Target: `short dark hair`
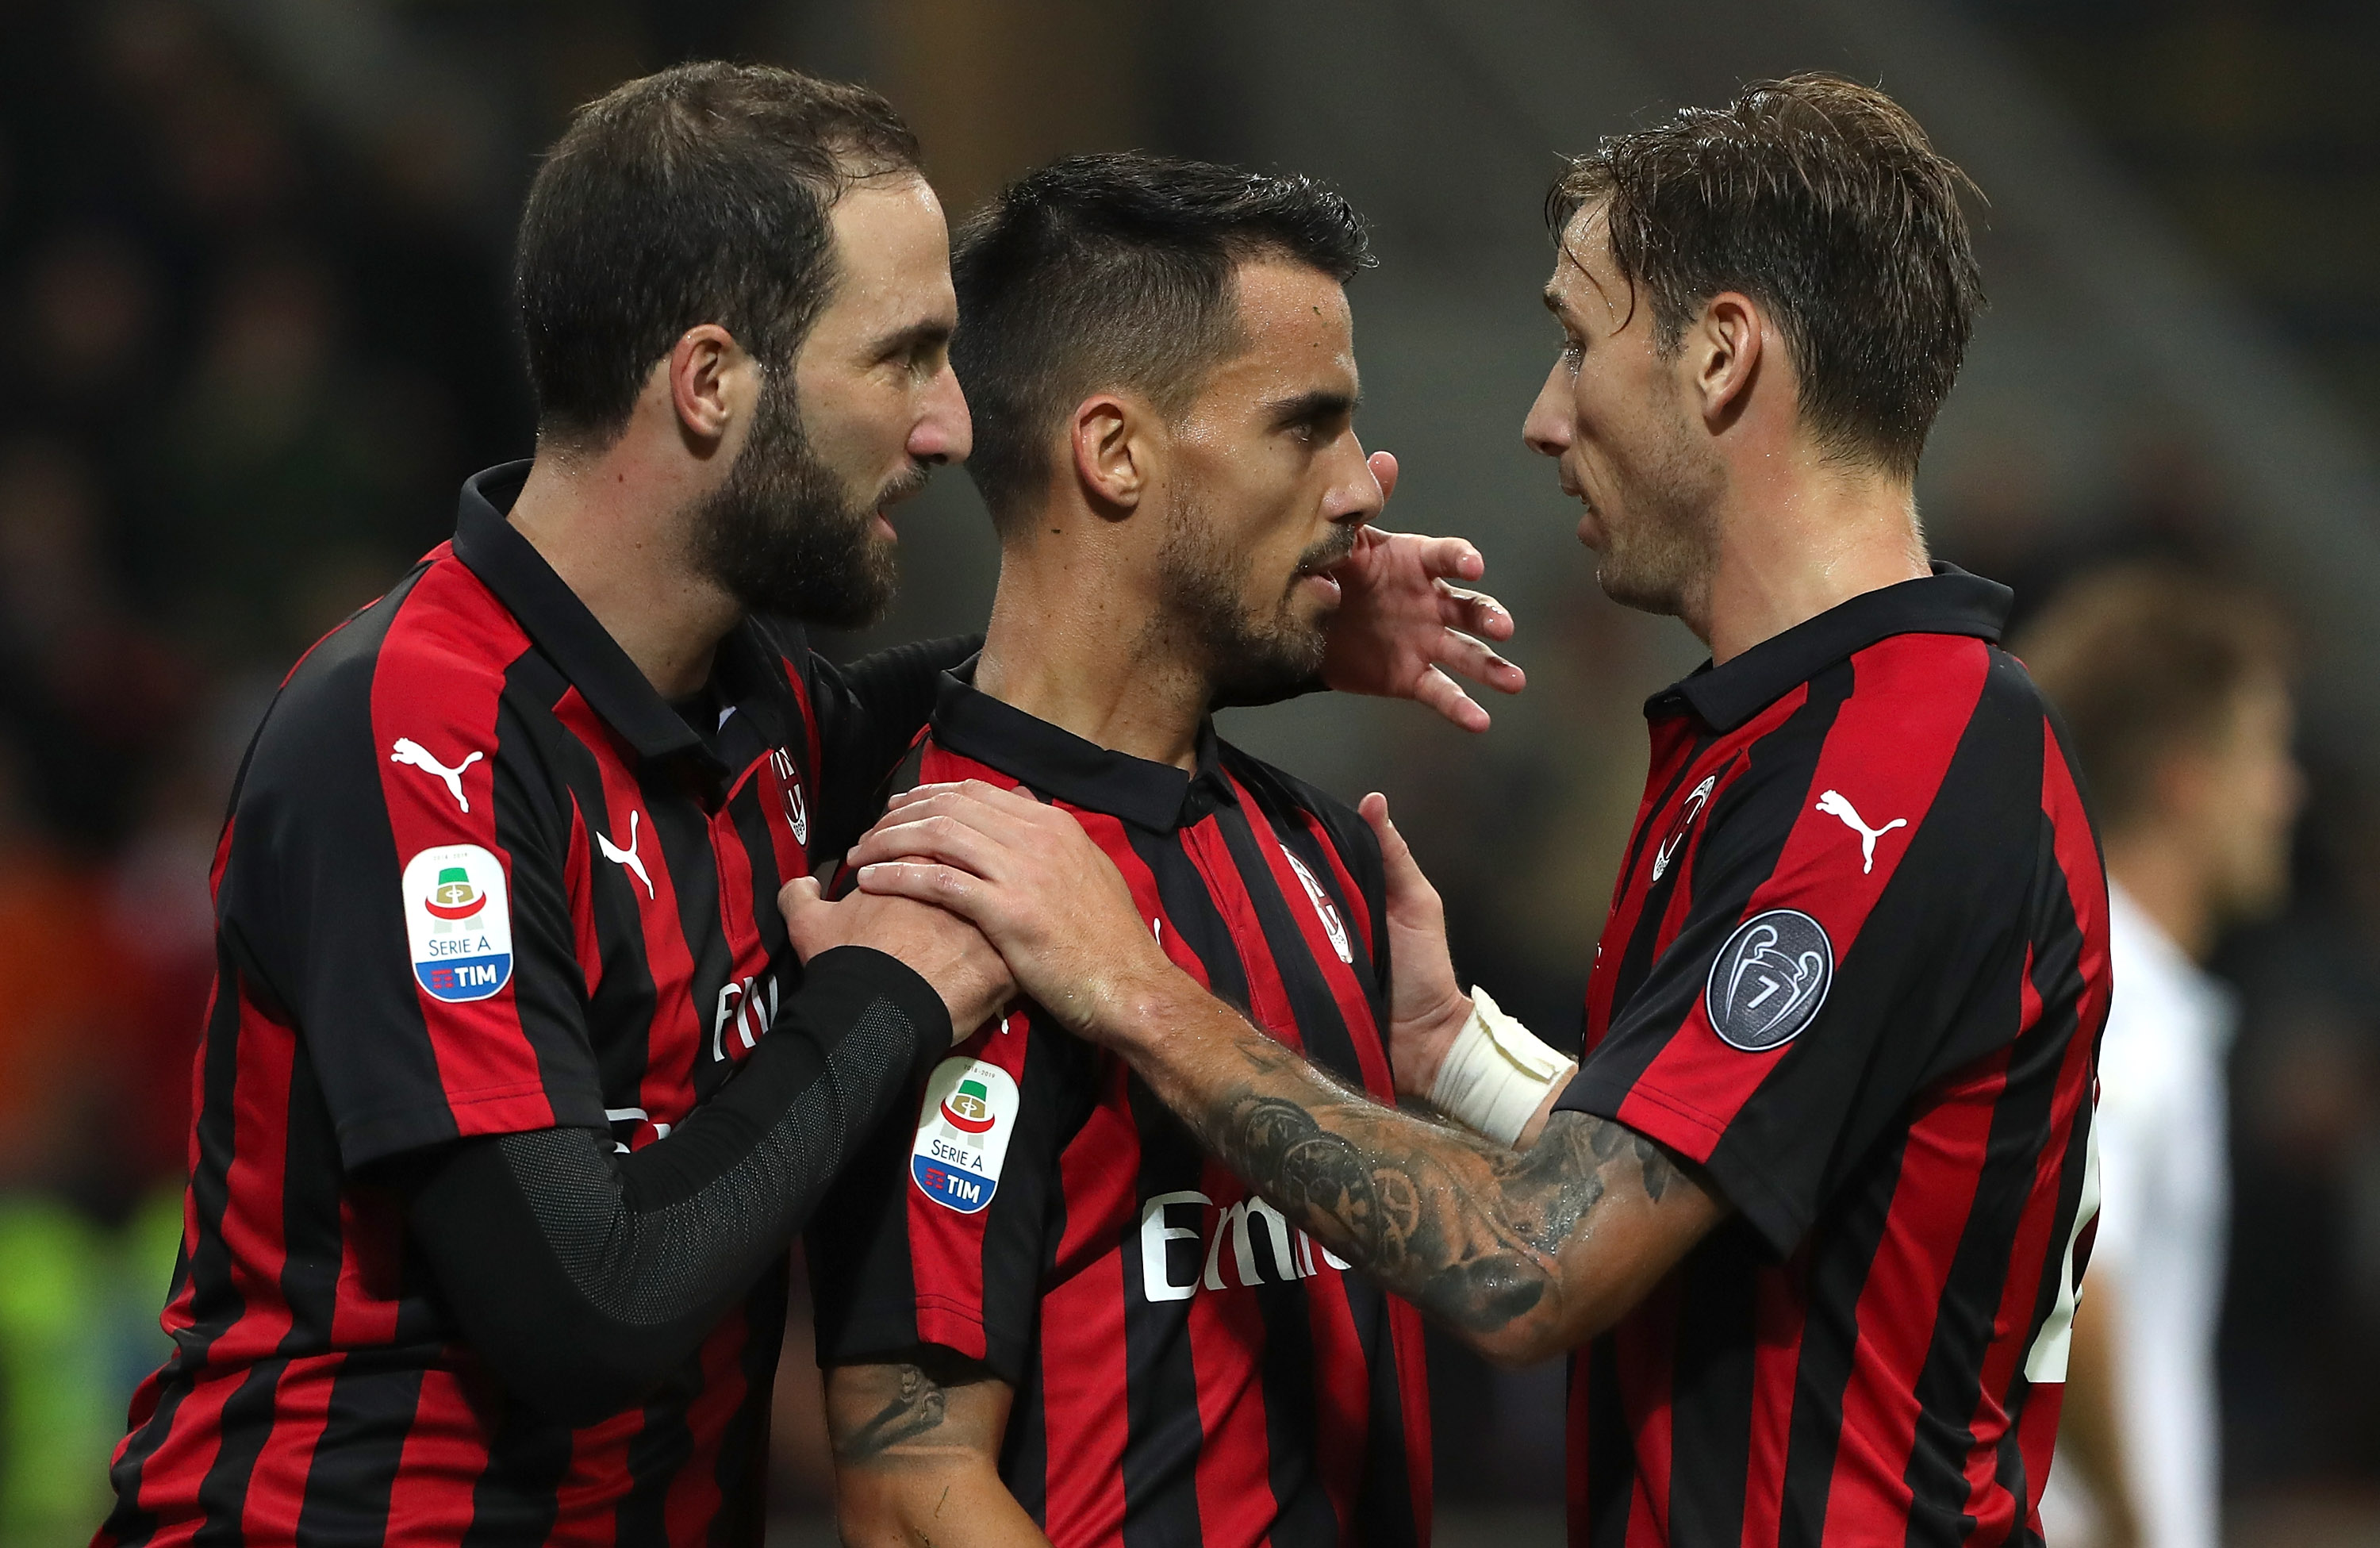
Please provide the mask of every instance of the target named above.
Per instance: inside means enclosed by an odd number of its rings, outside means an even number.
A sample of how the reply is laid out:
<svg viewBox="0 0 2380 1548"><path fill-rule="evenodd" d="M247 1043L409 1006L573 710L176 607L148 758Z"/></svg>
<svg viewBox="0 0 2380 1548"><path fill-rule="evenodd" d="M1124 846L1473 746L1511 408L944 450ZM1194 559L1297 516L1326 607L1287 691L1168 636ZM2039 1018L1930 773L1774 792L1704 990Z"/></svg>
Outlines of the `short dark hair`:
<svg viewBox="0 0 2380 1548"><path fill-rule="evenodd" d="M966 466L998 523L1002 523L1051 476L1050 444L1063 417L1093 391L1123 389L1146 396L1169 418L1187 410L1212 367L1241 346L1233 277L1239 263L1273 255L1312 267L1343 284L1371 262L1365 222L1342 196L1308 177L1269 176L1201 162L1132 152L1078 156L1059 161L1021 178L962 227L954 246L953 273L961 321L952 357L973 415L975 449Z"/></svg>
<svg viewBox="0 0 2380 1548"><path fill-rule="evenodd" d="M1752 297L1782 330L1799 379L1801 421L1827 450L1912 477L1932 423L1958 372L1984 295L1960 194L1979 192L1960 167L1935 151L1914 117L1879 90L1825 74L1806 74L1752 86L1724 110L1685 109L1666 124L1606 139L1594 152L1574 159L1548 198L1547 217L1559 240L1582 208L1604 209L1611 254L1620 275L1649 295L1658 347L1667 354L1708 299L1730 289Z"/></svg>
<svg viewBox="0 0 2380 1548"><path fill-rule="evenodd" d="M873 91L769 67L697 62L629 81L580 108L535 176L518 231L514 288L540 425L573 440L607 444L623 430L650 369L689 327L713 322L770 369L787 365L833 286L831 208L855 178L918 169L917 141L890 104Z"/></svg>
<svg viewBox="0 0 2380 1548"><path fill-rule="evenodd" d="M2214 743L2237 712L2239 693L2256 681L2284 679L2291 665L2290 640L2278 615L2262 599L2167 562L2136 562L2088 573L2061 589L2012 644L2037 684L2059 710L2104 826L2118 829L2149 811L2159 765L2175 752Z"/></svg>

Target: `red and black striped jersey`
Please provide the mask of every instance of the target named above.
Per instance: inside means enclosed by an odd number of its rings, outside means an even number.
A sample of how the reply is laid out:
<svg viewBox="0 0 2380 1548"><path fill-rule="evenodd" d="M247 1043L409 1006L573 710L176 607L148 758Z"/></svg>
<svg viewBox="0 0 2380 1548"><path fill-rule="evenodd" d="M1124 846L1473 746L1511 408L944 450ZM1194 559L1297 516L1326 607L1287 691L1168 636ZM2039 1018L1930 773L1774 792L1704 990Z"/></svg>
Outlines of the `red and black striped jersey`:
<svg viewBox="0 0 2380 1548"><path fill-rule="evenodd" d="M182 1249L163 1321L175 1352L140 1389L112 1470L116 1498L101 1545L253 1541L557 1543L758 1542L769 1394L784 1318L785 1271L771 1273L650 1402L576 1432L511 1399L458 1335L406 1239L401 1199L374 1164L460 1138L569 1126L607 1128L623 1152L654 1142L727 1079L799 981L774 899L781 884L850 843L876 786L923 721L925 692L889 733L793 632L747 621L722 642L700 727L667 703L504 514L527 472L516 463L466 484L455 537L308 654L283 687L248 753L216 857L217 979L194 1072L194 1115ZM837 818L820 804L820 766L855 788Z"/></svg>
<svg viewBox="0 0 2380 1548"><path fill-rule="evenodd" d="M2010 594L1948 567L1854 599L1651 700L1652 769L1587 990L1585 1061L1558 1106L1613 1118L1699 1163L1735 1213L1614 1330L1573 1357L1570 1431L1572 1542L1595 1548L2040 1542L2037 1505L2057 1425L2069 1321L2097 1201L2089 1143L2097 1040L2109 998L2107 894L2097 843L2055 719L2019 663L1996 646Z"/></svg>
<svg viewBox="0 0 2380 1548"><path fill-rule="evenodd" d="M1336 1260L1216 1161L1121 1062L1072 1038L1024 1001L956 1048L927 1083L915 1118L888 1125L877 1153L850 1164L808 1235L822 1364L854 1363L931 1343L984 1363L1016 1391L1000 1465L1009 1489L1057 1544L1422 1544L1430 1530L1426 1369L1417 1314ZM1026 789L1072 811L1123 871L1144 917L1176 963L1269 1033L1384 1103L1395 1100L1384 1037L1387 975L1382 862L1374 835L1346 807L1202 732L1196 773L1100 749L950 677L904 783L978 779Z"/></svg>

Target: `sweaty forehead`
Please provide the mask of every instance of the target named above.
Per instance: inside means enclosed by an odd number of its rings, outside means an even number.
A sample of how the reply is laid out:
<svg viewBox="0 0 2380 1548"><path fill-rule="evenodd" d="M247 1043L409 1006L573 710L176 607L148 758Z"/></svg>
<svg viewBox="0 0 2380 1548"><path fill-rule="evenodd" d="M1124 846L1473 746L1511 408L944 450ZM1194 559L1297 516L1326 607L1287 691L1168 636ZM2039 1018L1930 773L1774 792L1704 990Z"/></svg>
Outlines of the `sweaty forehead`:
<svg viewBox="0 0 2380 1548"><path fill-rule="evenodd" d="M1611 258L1600 205L1590 205L1574 215L1560 233L1554 267L1544 291L1545 304L1557 314L1582 321L1601 319L1628 290Z"/></svg>
<svg viewBox="0 0 2380 1548"><path fill-rule="evenodd" d="M1266 259L1242 263L1234 274L1242 348L1217 365L1209 387L1230 386L1270 397L1288 391L1335 390L1354 396L1357 381L1351 311L1342 286L1329 274L1291 261Z"/></svg>

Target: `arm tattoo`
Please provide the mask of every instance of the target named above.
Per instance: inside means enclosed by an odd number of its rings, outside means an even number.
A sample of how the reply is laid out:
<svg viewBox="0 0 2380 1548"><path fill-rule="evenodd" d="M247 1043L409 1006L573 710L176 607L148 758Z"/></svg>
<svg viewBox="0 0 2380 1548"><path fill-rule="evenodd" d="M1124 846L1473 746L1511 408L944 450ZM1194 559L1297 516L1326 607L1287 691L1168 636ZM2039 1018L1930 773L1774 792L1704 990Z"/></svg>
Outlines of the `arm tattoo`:
<svg viewBox="0 0 2380 1548"><path fill-rule="evenodd" d="M1490 1335L1536 1310L1558 1284L1558 1260L1564 1247L1607 1200L1632 1197L1658 1205L1688 1173L1665 1149L1618 1123L1583 1113L1554 1113L1532 1151L1510 1152L1475 1135L1382 1106L1344 1089L1252 1030L1237 1045L1245 1075L1189 1115L1205 1142L1262 1193L1387 1286L1470 1334Z"/></svg>
<svg viewBox="0 0 2380 1548"><path fill-rule="evenodd" d="M906 1363L889 1368L898 1388L877 1412L856 1430L834 1436L834 1454L839 1463L863 1464L879 1459L885 1452L940 1427L947 1413L947 1394L919 1366Z"/></svg>

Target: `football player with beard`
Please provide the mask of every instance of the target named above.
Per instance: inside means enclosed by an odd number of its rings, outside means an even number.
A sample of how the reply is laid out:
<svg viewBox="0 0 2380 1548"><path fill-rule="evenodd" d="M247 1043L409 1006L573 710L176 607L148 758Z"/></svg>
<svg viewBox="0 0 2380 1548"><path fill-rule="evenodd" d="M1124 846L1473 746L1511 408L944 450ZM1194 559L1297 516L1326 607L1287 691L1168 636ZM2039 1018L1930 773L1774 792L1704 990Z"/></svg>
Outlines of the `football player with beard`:
<svg viewBox="0 0 2380 1548"><path fill-rule="evenodd" d="M953 351L978 433L970 469L1001 535L1002 573L981 657L945 676L929 728L897 784L976 779L1025 793L1076 818L1131 883L1142 936L1277 1042L1390 1102L1385 868L1376 836L1351 808L1218 738L1208 711L1220 700L1276 696L1319 668L1342 591L1331 576L1380 509L1395 464L1366 454L1353 425L1359 387L1345 283L1369 262L1364 225L1343 199L1311 181L1135 154L1071 158L1027 176L960 232L953 267L965 328ZM808 1237L844 1541L854 1544L1198 1542L1212 1545L1421 1544L1429 1539L1428 1413L1418 1315L1335 1259L1205 1153L1120 1059L1068 1036L1050 1008L1020 999L952 1051L821 1207Z"/></svg>
<svg viewBox="0 0 2380 1548"><path fill-rule="evenodd" d="M519 233L516 289L540 413L537 457L468 480L453 539L307 655L269 711L243 769L216 865L217 984L198 1061L184 1244L164 1320L176 1351L136 1396L101 1541L682 1542L759 1537L767 1416L792 1237L861 1135L1009 994L1009 975L970 925L911 901L859 899L797 963L772 902L780 887L849 845L870 795L928 713L936 675L972 643L911 647L838 671L806 647L802 624L860 625L880 615L892 587L892 507L970 449L969 414L946 355L957 322L943 219L907 128L875 93L774 69L696 64L626 84L582 110L537 175ZM1337 686L1416 697L1474 725L1485 721L1438 665L1518 678L1449 626L1500 635L1501 613L1446 581L1479 567L1466 544L1377 540L1339 571L1353 598L1325 674Z"/></svg>

